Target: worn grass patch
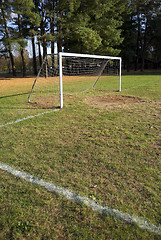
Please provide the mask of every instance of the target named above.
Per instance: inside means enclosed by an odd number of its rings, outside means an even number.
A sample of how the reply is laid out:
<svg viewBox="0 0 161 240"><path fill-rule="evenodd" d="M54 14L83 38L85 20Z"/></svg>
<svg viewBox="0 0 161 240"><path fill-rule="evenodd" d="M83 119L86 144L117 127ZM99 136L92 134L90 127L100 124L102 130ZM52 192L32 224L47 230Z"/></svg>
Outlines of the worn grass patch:
<svg viewBox="0 0 161 240"><path fill-rule="evenodd" d="M160 213L161 209L161 197L160 184L161 180L160 155L161 151L160 134L160 98L161 88L159 75L150 76L152 83L148 83L149 75L137 76L123 76L124 88L121 93L99 92L95 91L65 98L63 110L34 118L1 128L0 145L1 143L0 154L1 162L63 187L87 197L103 205L144 218L157 225L161 223ZM1 171L1 234L0 239L147 239L161 239L158 235L140 229L136 226L125 223L110 217L101 216L85 206L68 201L62 197L49 192ZM45 111L28 104L26 100L26 94L0 98L1 124L31 115ZM102 97L108 99L111 94L119 97L123 96L139 98L139 102L127 104L123 107L108 108L108 106L100 108L85 102L87 98ZM142 86L129 87L129 81L136 84L136 77ZM152 90L147 91L147 85L150 85Z"/></svg>

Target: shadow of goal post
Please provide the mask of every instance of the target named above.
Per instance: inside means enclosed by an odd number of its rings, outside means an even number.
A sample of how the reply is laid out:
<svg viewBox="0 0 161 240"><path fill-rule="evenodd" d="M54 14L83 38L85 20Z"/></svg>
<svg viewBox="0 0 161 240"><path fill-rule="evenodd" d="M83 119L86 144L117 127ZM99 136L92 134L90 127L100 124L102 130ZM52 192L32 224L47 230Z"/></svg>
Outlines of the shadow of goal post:
<svg viewBox="0 0 161 240"><path fill-rule="evenodd" d="M60 108L63 108L63 65L62 58L66 56L68 57L72 57L87 58L91 58L109 60L119 60L119 91L121 91L121 72L122 58L120 57L105 56L99 55L97 55L83 54L73 53L59 52L59 77L60 93ZM100 76L99 76L98 77L96 81L93 86L95 85L98 80ZM100 74L101 76L102 72L100 72Z"/></svg>

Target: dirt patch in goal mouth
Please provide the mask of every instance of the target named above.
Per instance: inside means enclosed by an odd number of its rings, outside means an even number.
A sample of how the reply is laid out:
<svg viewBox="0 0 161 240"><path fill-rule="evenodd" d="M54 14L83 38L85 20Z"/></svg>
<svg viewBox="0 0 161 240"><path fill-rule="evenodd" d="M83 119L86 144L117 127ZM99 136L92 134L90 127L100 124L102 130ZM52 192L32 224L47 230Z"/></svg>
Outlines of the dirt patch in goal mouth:
<svg viewBox="0 0 161 240"><path fill-rule="evenodd" d="M60 97L58 96L54 96L50 97L38 96L40 97L36 97L38 98L34 100L32 99L29 104L33 105L31 106L35 108L50 109L55 109L60 108ZM63 95L63 99L67 101L70 101L73 97L69 95L65 95L64 97Z"/></svg>
<svg viewBox="0 0 161 240"><path fill-rule="evenodd" d="M86 103L99 108L113 108L122 107L126 106L130 104L133 104L141 102L141 99L140 99L136 97L127 96L111 95L107 95L105 96L94 96L86 98L85 101Z"/></svg>

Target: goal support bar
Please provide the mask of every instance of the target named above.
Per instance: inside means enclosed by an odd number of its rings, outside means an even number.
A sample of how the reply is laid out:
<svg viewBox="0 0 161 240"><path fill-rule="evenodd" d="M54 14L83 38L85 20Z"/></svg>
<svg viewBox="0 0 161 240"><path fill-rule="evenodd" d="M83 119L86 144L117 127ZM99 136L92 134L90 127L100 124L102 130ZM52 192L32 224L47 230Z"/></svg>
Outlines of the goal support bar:
<svg viewBox="0 0 161 240"><path fill-rule="evenodd" d="M62 75L63 73L62 68L62 52L60 52L59 55L59 79L60 93L60 108L63 108L63 90Z"/></svg>
<svg viewBox="0 0 161 240"><path fill-rule="evenodd" d="M93 88L94 88L100 77L106 66L108 62L108 59L105 64L103 66L98 77L93 86Z"/></svg>

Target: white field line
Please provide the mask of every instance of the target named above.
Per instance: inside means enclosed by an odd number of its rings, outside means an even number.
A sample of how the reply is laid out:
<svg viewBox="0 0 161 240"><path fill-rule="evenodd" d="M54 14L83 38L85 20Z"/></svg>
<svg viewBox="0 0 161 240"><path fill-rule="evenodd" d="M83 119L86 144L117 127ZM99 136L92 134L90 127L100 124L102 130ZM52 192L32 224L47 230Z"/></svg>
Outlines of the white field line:
<svg viewBox="0 0 161 240"><path fill-rule="evenodd" d="M116 209L110 208L107 206L102 206L96 202L92 200L82 196L64 188L54 185L54 184L35 177L22 171L17 170L13 168L8 165L1 163L0 164L0 169L1 169L17 177L19 177L31 183L33 183L46 189L51 192L55 192L69 200L73 201L80 204L84 204L91 208L95 211L100 213L104 215L109 215L118 219L126 222L131 224L135 224L139 227L143 229L147 230L156 234L161 235L161 225L157 226L144 219L137 216L122 212Z"/></svg>
<svg viewBox="0 0 161 240"><path fill-rule="evenodd" d="M30 116L20 119L13 121L0 125L0 127L5 127L5 126L14 124L22 121L30 119L36 117L49 113L57 111L59 111L59 109L55 109L53 110L44 112L31 116Z"/></svg>

